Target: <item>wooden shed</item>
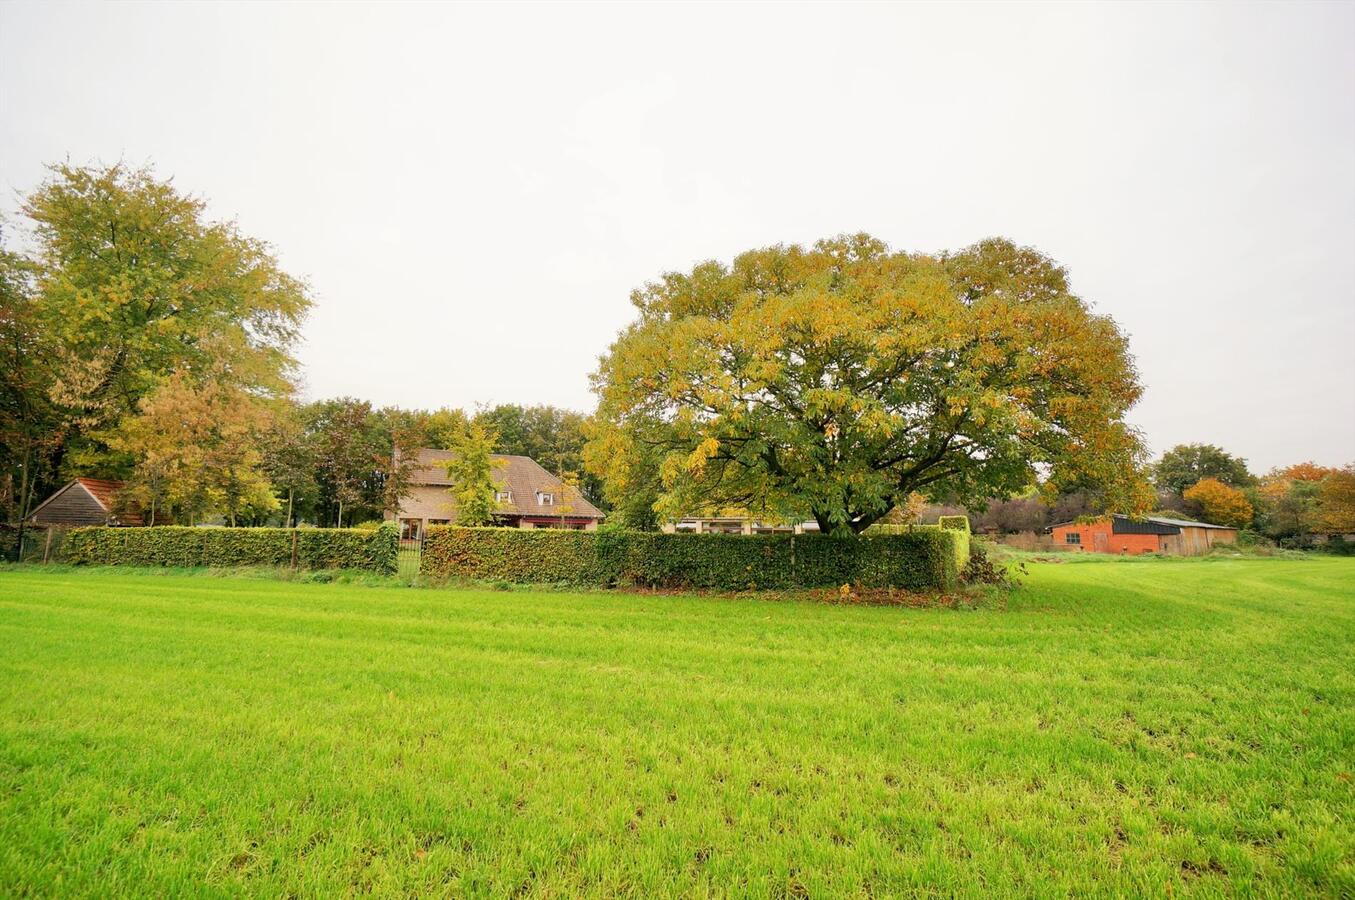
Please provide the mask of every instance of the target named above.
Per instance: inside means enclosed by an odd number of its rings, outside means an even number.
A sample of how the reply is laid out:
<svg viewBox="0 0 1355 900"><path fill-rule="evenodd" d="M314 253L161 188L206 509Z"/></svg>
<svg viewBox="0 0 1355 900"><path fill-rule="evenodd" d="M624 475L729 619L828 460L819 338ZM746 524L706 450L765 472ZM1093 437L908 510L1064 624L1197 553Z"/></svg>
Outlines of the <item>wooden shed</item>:
<svg viewBox="0 0 1355 900"><path fill-rule="evenodd" d="M1122 515L1114 515L1100 520L1088 522L1068 522L1052 526L1050 530L1056 547L1069 550L1122 554L1161 553L1176 555L1201 555L1217 543L1235 543L1238 536L1237 528L1163 517L1149 517L1138 521Z"/></svg>
<svg viewBox="0 0 1355 900"><path fill-rule="evenodd" d="M143 523L141 515L134 507L126 507L118 503L117 496L124 484L119 481L89 478L77 478L64 486L45 500L29 514L27 521L34 526L70 526L103 525L139 526Z"/></svg>

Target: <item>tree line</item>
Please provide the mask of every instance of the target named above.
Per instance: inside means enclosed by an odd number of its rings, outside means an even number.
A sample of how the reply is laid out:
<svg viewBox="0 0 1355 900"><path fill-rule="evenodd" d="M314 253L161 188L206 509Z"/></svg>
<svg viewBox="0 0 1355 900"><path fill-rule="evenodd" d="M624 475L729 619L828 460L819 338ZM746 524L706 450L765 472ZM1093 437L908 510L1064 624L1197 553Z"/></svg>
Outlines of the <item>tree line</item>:
<svg viewBox="0 0 1355 900"><path fill-rule="evenodd" d="M474 522L492 516L493 493L484 458L491 451L531 456L629 528L654 529L665 518L719 512L785 521L816 520L822 530L853 535L880 521L907 520L923 502L959 504L1004 529L1111 511L1137 515L1163 508L1288 538L1345 529L1351 472L1302 464L1255 478L1242 461L1206 444L1178 447L1150 466L1141 437L1124 419L1143 392L1124 333L1071 291L1065 269L1037 250L997 238L939 255L897 251L865 233L825 239L809 247L779 245L664 275L632 293L637 319L617 336L591 377L599 405L592 415L544 406L503 405L480 410L378 408L362 399L297 400L294 348L314 294L305 282L283 271L269 245L207 215L205 204L143 167L60 165L22 201L20 244L7 226L0 234L0 499L11 523L71 476L90 475L125 480L125 496L151 522L348 525L378 518L409 491L414 448L459 449L459 501Z"/></svg>
<svg viewBox="0 0 1355 900"><path fill-rule="evenodd" d="M1305 543L1312 535L1355 533L1355 465L1324 467L1308 461L1276 468L1260 476L1252 473L1243 459L1211 444L1178 445L1165 453L1152 469L1162 508L1180 511L1211 523L1249 529L1282 542Z"/></svg>
<svg viewBox="0 0 1355 900"><path fill-rule="evenodd" d="M271 248L228 222L209 221L203 200L184 194L150 170L119 164L104 166L53 165L45 182L21 201L22 246L14 246L15 228L0 229L0 508L7 522L20 521L45 497L71 477L86 475L126 481L121 501L136 505L151 523L221 521L231 525L305 522L328 526L379 518L408 488L410 457L399 463L397 449L453 447L475 428L490 437L495 452L528 454L555 472L582 472L583 414L546 406L503 405L475 411L382 409L352 397L301 403L294 394L298 331L314 300L310 286L282 270ZM585 494L598 491L596 479L583 474L578 481Z"/></svg>
<svg viewBox="0 0 1355 900"><path fill-rule="evenodd" d="M1314 535L1355 534L1355 465L1326 467L1306 462L1276 468L1259 476L1251 472L1245 460L1211 444L1185 444L1171 448L1147 469L1156 492L1155 514L1240 528L1288 545L1307 545ZM915 517L927 520L943 514L968 514L977 530L1001 533L1038 532L1052 525L1096 514L1097 510L1087 496L1073 491L1048 501L1031 490L1025 496L993 500L966 508L943 504L920 507Z"/></svg>

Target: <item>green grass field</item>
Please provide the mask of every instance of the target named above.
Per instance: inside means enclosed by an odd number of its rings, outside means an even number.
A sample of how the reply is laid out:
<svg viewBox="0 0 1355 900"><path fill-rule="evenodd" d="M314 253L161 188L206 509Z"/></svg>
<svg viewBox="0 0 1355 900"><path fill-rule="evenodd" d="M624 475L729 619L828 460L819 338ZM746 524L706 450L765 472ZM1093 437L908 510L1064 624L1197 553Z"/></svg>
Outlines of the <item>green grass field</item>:
<svg viewBox="0 0 1355 900"><path fill-rule="evenodd" d="M866 608L737 599L387 588L193 576L0 568L0 895L213 894L623 895L1162 894L1352 895L1355 885L1355 560L1314 559L1036 565L1004 610Z"/></svg>

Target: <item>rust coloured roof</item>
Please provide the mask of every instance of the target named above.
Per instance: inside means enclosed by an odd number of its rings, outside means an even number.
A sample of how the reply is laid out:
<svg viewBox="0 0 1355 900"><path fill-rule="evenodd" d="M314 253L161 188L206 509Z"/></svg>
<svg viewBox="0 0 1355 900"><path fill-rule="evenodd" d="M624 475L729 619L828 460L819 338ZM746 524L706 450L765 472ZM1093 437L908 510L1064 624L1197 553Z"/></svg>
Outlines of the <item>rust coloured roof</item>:
<svg viewBox="0 0 1355 900"><path fill-rule="evenodd" d="M116 495L126 485L122 481L81 477L75 480L107 511L116 517L118 523L129 526L140 526L144 523L139 511L130 504L118 504Z"/></svg>
<svg viewBox="0 0 1355 900"><path fill-rule="evenodd" d="M140 511L134 503L118 503L117 493L124 487L124 482L115 480L80 477L66 484L33 509L26 517L35 521L40 513L50 506L55 509L61 498L73 490L79 490L92 499L107 518L106 523L130 526L140 526L144 524ZM81 524L93 524L90 522L81 522Z"/></svg>

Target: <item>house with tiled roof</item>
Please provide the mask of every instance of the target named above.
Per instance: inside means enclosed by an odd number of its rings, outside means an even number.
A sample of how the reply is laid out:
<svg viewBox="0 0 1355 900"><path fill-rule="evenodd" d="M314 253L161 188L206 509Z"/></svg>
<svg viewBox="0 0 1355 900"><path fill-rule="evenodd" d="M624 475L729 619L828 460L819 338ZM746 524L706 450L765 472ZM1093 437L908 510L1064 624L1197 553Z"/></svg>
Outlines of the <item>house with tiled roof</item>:
<svg viewBox="0 0 1355 900"><path fill-rule="evenodd" d="M124 485L122 481L81 477L73 480L47 498L30 513L26 521L35 526L77 526L94 525L143 526L143 517L135 505L121 502L118 496Z"/></svg>
<svg viewBox="0 0 1355 900"><path fill-rule="evenodd" d="M576 489L565 484L530 457L515 455L493 454L492 459L497 487L495 523L502 526L524 528L557 528L595 530L605 516ZM452 482L447 474L447 465L454 455L452 451L425 448L417 451L417 459L412 469L410 493L401 500L399 510L387 510L385 519L399 524L403 540L419 540L429 525L456 524L456 501L451 492Z"/></svg>

